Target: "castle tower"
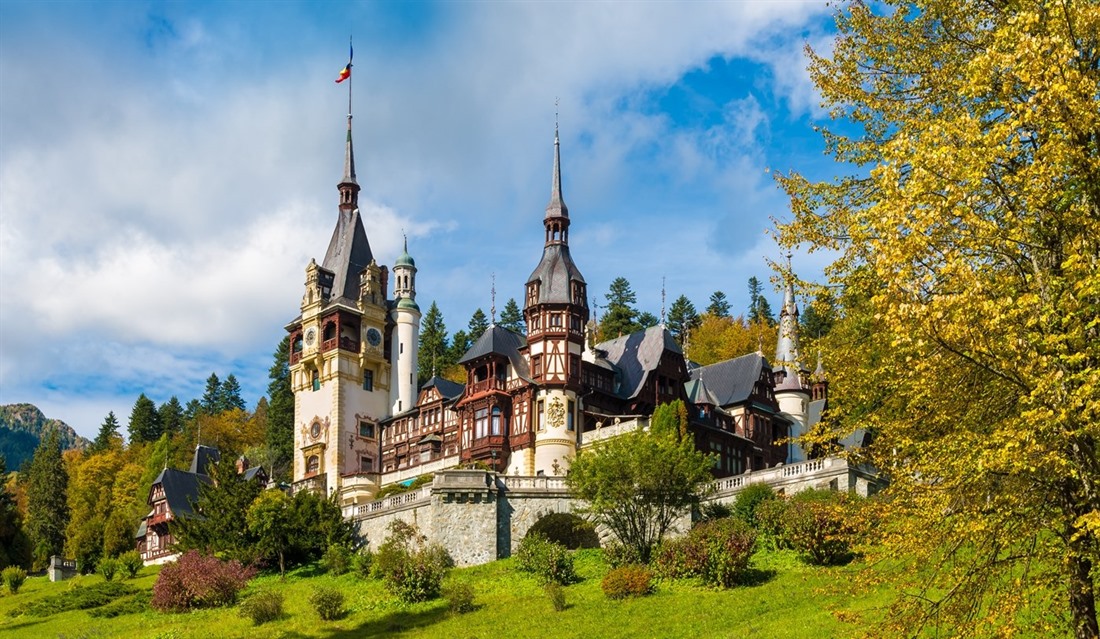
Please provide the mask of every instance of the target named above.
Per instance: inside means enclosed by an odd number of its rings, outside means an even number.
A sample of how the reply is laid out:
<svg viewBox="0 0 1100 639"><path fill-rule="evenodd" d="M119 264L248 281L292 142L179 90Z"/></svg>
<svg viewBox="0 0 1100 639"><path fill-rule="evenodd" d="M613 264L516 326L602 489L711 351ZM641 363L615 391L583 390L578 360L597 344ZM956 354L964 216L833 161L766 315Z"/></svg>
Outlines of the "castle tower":
<svg viewBox="0 0 1100 639"><path fill-rule="evenodd" d="M360 216L351 129L352 115L348 115L343 179L338 184L338 218L322 264L312 259L306 270L306 281L300 316L287 326L291 344L289 359L292 388L295 394L295 422L293 472L294 488L312 490L328 495L337 492L341 499L350 500L369 495L377 488L379 454L377 422L388 414L390 369L383 339L387 328L386 269L375 262Z"/></svg>
<svg viewBox="0 0 1100 639"><path fill-rule="evenodd" d="M420 310L415 300L415 281L416 269L415 262L408 252L406 239L403 253L395 262L393 270L394 276L394 302L390 315L395 327L392 333L391 353L395 363L392 370L393 379L390 386L394 389L391 410L395 415L414 407L417 399L418 350Z"/></svg>
<svg viewBox="0 0 1100 639"><path fill-rule="evenodd" d="M796 439L806 432L808 421L810 395L809 372L800 362L798 321L799 313L795 300L793 281L788 277L785 288L784 300L779 319L779 334L775 359L772 363L775 387L774 392L780 411L791 415L795 421L790 430L790 438ZM793 442L789 445L788 464L806 460L805 452L799 444Z"/></svg>
<svg viewBox="0 0 1100 639"><path fill-rule="evenodd" d="M541 260L526 283L524 314L528 332L527 340L529 369L538 389L534 399L535 446L527 467L530 474L563 475L576 453L580 406L578 400L581 384L581 356L585 349L585 326L589 318L585 280L571 258L568 245L569 215L562 196L560 165L560 143L556 127L551 197L544 216L545 242Z"/></svg>

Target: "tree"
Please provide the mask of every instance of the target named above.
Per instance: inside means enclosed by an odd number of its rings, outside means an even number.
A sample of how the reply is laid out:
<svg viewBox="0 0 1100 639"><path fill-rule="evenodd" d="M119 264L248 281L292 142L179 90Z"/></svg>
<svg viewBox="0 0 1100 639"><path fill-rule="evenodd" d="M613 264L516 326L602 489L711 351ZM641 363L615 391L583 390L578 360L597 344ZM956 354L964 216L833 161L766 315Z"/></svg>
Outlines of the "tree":
<svg viewBox="0 0 1100 639"><path fill-rule="evenodd" d="M500 321L501 326L520 334L525 334L525 322L521 311L515 299L511 297L507 302L501 314Z"/></svg>
<svg viewBox="0 0 1100 639"><path fill-rule="evenodd" d="M172 435L178 434L183 431L184 423L184 410L177 397L173 395L169 400L160 406L158 410L158 419L161 432L168 433Z"/></svg>
<svg viewBox="0 0 1100 639"><path fill-rule="evenodd" d="M23 522L14 496L8 489L5 483L0 483L0 571L9 566L25 568L30 567L31 557L31 544L23 528ZM0 454L0 482L6 479L6 459Z"/></svg>
<svg viewBox="0 0 1100 639"><path fill-rule="evenodd" d="M452 336L451 345L444 360L440 362L437 368L437 373L460 361L472 345L473 340L470 339L465 331L460 329Z"/></svg>
<svg viewBox="0 0 1100 639"><path fill-rule="evenodd" d="M116 446L121 447L122 441L122 437L119 431L119 424L113 412L114 411L110 411L100 429L89 450L92 453L100 452Z"/></svg>
<svg viewBox="0 0 1100 639"><path fill-rule="evenodd" d="M446 361L448 344L447 333L442 314L433 300L423 319L419 338L418 369L419 384L423 384L431 377L432 371L443 365Z"/></svg>
<svg viewBox="0 0 1100 639"><path fill-rule="evenodd" d="M754 276L748 280L748 284L750 297L750 303L748 321L753 324L760 323L765 323L769 325L774 325L775 321L774 316L769 303L762 293L763 287L759 280Z"/></svg>
<svg viewBox="0 0 1100 639"><path fill-rule="evenodd" d="M209 415L215 414L219 411L222 404L222 385L218 376L213 371L206 381L205 389L200 403L202 411Z"/></svg>
<svg viewBox="0 0 1100 639"><path fill-rule="evenodd" d="M636 322L637 328L634 330L639 330L649 328L658 325L660 321L658 317L647 311L643 311L638 314Z"/></svg>
<svg viewBox="0 0 1100 639"><path fill-rule="evenodd" d="M26 532L31 543L34 569L39 569L45 566L50 556L62 554L65 538L65 530L69 520L67 500L68 477L63 462L59 437L56 430L51 430L41 441L34 454L28 470Z"/></svg>
<svg viewBox="0 0 1100 639"><path fill-rule="evenodd" d="M476 342L489 327L489 322L482 310L478 307L473 314L468 324L468 335L471 342Z"/></svg>
<svg viewBox="0 0 1100 639"><path fill-rule="evenodd" d="M246 518L250 506L264 488L259 482L246 480L243 475L237 474L235 457L223 450L219 461L213 466L210 477L213 483L201 485L193 510L197 516L177 519L173 519L169 526L180 550L196 549L206 554L217 554L245 562L255 559L255 536L250 532Z"/></svg>
<svg viewBox="0 0 1100 639"><path fill-rule="evenodd" d="M267 428L264 434L264 441L267 447L274 451L275 458L272 464L271 478L276 479L275 468L285 469L278 474L288 474L293 457L293 449L294 397L291 385L289 367L289 334L280 341L273 356L274 360L269 372L267 420Z"/></svg>
<svg viewBox="0 0 1100 639"><path fill-rule="evenodd" d="M837 312L836 301L827 289L817 295L812 303L807 305L802 314L799 321L801 337L813 340L819 339L828 334L836 320Z"/></svg>
<svg viewBox="0 0 1100 639"><path fill-rule="evenodd" d="M681 295L675 300L670 308L668 316L668 328L679 344L683 347L685 339L699 325L699 317L694 306L685 295Z"/></svg>
<svg viewBox="0 0 1100 639"><path fill-rule="evenodd" d="M1012 634L1014 629L1058 618L1047 609L1025 614L1020 606L1045 600L1050 588L1060 588L1073 636L1097 637L1096 579L1100 541L1100 419L1100 338L1095 320L1100 314L1100 120L1096 92L1100 82L1100 4L1032 1L981 4L931 1L842 4L832 60L811 54L810 74L834 116L856 122L853 129L826 129L827 147L847 173L832 181L812 182L798 173L777 176L792 200L793 221L781 227L781 243L830 250L839 257L827 268L832 284L843 287L841 316L825 341L838 343L851 374L821 437L835 437L859 423L877 434L868 457L891 477L882 546L892 557L907 557L922 586L893 606L893 625L912 637L926 625L943 624L959 635ZM1059 635L1059 628L1031 628L1033 634ZM845 339L860 334L867 338L861 346Z"/></svg>
<svg viewBox="0 0 1100 639"><path fill-rule="evenodd" d="M112 484L123 464L122 451L110 449L87 457L79 456L70 458L67 469L68 479L68 507L71 516L65 531L65 555L76 560L79 568L85 572L91 571L104 556L104 535L107 521L112 509Z"/></svg>
<svg viewBox="0 0 1100 639"><path fill-rule="evenodd" d="M715 316L708 313L700 317L699 326L691 334L686 354L692 361L702 365L707 365L748 354L758 350L774 349L777 342L778 330L776 326L770 326L764 323L747 324L742 317Z"/></svg>
<svg viewBox="0 0 1100 639"><path fill-rule="evenodd" d="M703 485L712 479L713 458L695 449L693 437L687 430L687 410L681 401L657 406L648 430L641 429L602 441L594 449L581 452L573 462L566 480L572 496L586 502L586 514L613 532L621 543L635 551L643 561L648 562L654 549L662 540L674 521L698 501Z"/></svg>
<svg viewBox="0 0 1100 639"><path fill-rule="evenodd" d="M230 373L221 386L219 400L219 411L232 410L245 410L245 403L241 396L241 389L239 383L234 374Z"/></svg>
<svg viewBox="0 0 1100 639"><path fill-rule="evenodd" d="M725 294L721 291L715 291L710 298L710 303L707 308L706 312L717 317L729 317L730 307Z"/></svg>
<svg viewBox="0 0 1100 639"><path fill-rule="evenodd" d="M262 444L265 440L265 433L262 425L252 418L246 411L234 408L212 415L202 414L195 420L199 443L216 448L224 455L236 455L250 447Z"/></svg>
<svg viewBox="0 0 1100 639"><path fill-rule="evenodd" d="M135 403L131 413L128 427L131 443L139 443L155 441L160 437L159 417L155 403L142 392Z"/></svg>
<svg viewBox="0 0 1100 639"><path fill-rule="evenodd" d="M640 327L637 321L638 311L633 305L636 301L636 296L627 280L620 276L611 282L609 292L606 297L607 303L606 311L600 325L601 340L608 340L637 331Z"/></svg>
<svg viewBox="0 0 1100 639"><path fill-rule="evenodd" d="M202 404L200 400L196 399L190 399L185 406L183 416L185 423L193 420L196 416L202 412Z"/></svg>
<svg viewBox="0 0 1100 639"><path fill-rule="evenodd" d="M281 578L285 578L285 555L294 533L293 508L293 501L282 490L268 490L262 492L249 506L246 517L249 532L255 537L258 551L264 556L277 556Z"/></svg>

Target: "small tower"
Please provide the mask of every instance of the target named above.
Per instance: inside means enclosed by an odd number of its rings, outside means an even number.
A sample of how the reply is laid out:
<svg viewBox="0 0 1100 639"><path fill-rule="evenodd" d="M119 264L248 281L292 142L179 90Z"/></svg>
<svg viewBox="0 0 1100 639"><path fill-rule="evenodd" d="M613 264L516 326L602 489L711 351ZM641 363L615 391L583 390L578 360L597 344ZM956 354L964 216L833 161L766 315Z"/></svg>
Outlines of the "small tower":
<svg viewBox="0 0 1100 639"><path fill-rule="evenodd" d="M403 252L394 263L394 301L390 316L395 325L391 338L391 352L395 363L392 369L392 379L391 386L394 390L391 412L395 415L413 408L416 402L417 392L419 323L422 314L415 300L415 278L417 270L413 259L409 253L406 238Z"/></svg>
<svg viewBox="0 0 1100 639"><path fill-rule="evenodd" d="M811 398L812 401L827 401L828 395L828 384L827 375L824 369L822 361L821 352L817 352L817 365L812 377Z"/></svg>
<svg viewBox="0 0 1100 639"><path fill-rule="evenodd" d="M779 334L775 359L772 363L775 388L775 396L781 412L791 415L794 419L789 435L793 441L806 432L808 421L810 396L809 371L801 364L799 350L799 333L798 320L799 314L795 300L794 287L788 264L788 273L783 303L779 319ZM806 460L806 453L798 443L793 442L789 445L788 464Z"/></svg>
<svg viewBox="0 0 1100 639"><path fill-rule="evenodd" d="M585 280L571 258L568 242L570 219L562 194L560 164L560 140L555 126L554 155L551 196L544 215L545 244L541 260L527 281L524 310L527 332L529 370L537 388L534 399L535 448L528 467L530 474L563 475L576 453L580 406L578 400L581 387L581 361L585 346L585 327L589 318Z"/></svg>

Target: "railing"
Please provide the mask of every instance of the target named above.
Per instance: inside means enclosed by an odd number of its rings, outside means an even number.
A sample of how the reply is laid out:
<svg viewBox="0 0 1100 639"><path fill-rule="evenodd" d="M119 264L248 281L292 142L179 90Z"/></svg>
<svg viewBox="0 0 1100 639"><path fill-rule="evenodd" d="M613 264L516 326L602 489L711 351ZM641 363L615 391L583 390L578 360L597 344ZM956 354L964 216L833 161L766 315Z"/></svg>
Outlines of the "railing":
<svg viewBox="0 0 1100 639"><path fill-rule="evenodd" d="M172 515L170 511L168 512L160 513L156 513L150 516L147 521L147 526L151 526L170 521L172 519Z"/></svg>
<svg viewBox="0 0 1100 639"><path fill-rule="evenodd" d="M468 386L468 390L467 395L473 395L484 392L493 391L505 391L506 385L506 381L494 378L490 378L485 380L474 382Z"/></svg>
<svg viewBox="0 0 1100 639"><path fill-rule="evenodd" d="M626 420L597 428L593 430L583 432L581 435L581 446L583 447L594 443L600 441L618 436L636 430L640 428L644 429L648 427L649 423L648 418L633 418L635 419Z"/></svg>
<svg viewBox="0 0 1100 639"><path fill-rule="evenodd" d="M743 474L720 479L711 483L710 487L714 493L720 493L739 490L751 483L766 483L773 484L785 479L818 472L832 466L834 458L812 460L768 469L747 472Z"/></svg>
<svg viewBox="0 0 1100 639"><path fill-rule="evenodd" d="M322 496L327 496L327 476L323 474L319 474L299 481L292 484L292 494L304 490L316 493Z"/></svg>
<svg viewBox="0 0 1100 639"><path fill-rule="evenodd" d="M427 485L415 490L359 505L354 505L345 509L345 517L359 519L381 511L393 509L417 502L430 500L431 494L431 486Z"/></svg>
<svg viewBox="0 0 1100 639"><path fill-rule="evenodd" d="M345 336L340 338L340 342L339 342L341 350L346 350L354 352L359 352L359 342L357 339Z"/></svg>
<svg viewBox="0 0 1100 639"><path fill-rule="evenodd" d="M500 480L508 490L554 490L563 491L568 489L566 482L564 477L528 476L499 476Z"/></svg>

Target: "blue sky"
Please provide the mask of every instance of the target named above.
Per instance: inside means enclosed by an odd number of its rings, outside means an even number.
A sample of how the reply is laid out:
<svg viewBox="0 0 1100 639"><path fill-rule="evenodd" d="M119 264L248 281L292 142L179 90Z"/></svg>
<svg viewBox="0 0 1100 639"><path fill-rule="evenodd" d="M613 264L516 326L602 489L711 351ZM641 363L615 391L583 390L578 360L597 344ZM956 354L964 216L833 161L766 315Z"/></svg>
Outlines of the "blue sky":
<svg viewBox="0 0 1100 639"><path fill-rule="evenodd" d="M747 307L746 280L772 276L766 260L779 257L768 231L788 207L770 172L796 169L814 178L835 174L812 127L826 119L804 67L803 45L828 52L832 19L824 2L445 2L359 3L227 2L0 2L0 403L31 402L90 437L110 409L124 422L142 390L157 402L197 397L209 373L237 375L250 406L264 393L272 353L300 302L306 263L322 257L335 219L348 92L333 80L346 61L349 32L355 37L354 130L361 205L378 262L391 265L405 232L418 266L418 298L423 309L436 300L451 332L464 327L476 307L489 313L491 277L496 274L497 307L516 297L542 252L542 214L549 194L556 99L560 122L564 196L570 210L572 252L593 293L603 294L617 275L630 280L642 309L660 314L662 277L670 300L684 293L702 310L713 290L723 290L737 313ZM794 266L804 278L819 274L826 256L795 255Z"/></svg>

